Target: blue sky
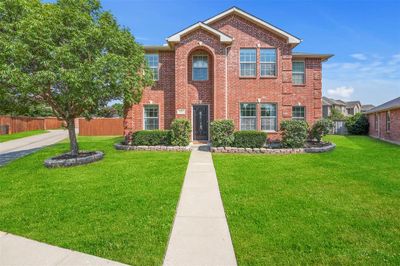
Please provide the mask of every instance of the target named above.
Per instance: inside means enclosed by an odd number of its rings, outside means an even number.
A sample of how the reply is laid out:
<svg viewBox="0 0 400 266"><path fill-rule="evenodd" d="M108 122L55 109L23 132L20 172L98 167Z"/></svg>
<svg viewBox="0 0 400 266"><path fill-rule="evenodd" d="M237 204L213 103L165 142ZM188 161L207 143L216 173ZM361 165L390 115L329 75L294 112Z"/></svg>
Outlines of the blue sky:
<svg viewBox="0 0 400 266"><path fill-rule="evenodd" d="M129 28L135 36L137 41L143 44L163 44L168 36L198 21L202 21L231 7L236 6L302 39L302 43L296 47L294 51L336 54L333 58L323 65L323 92L325 96L347 100L360 100L364 103L371 103L376 105L400 96L400 1L391 0L327 1L302 1L298 0L288 1L271 1L267 0L253 1L204 0L200 1L140 0L102 0L103 8L112 12L120 24Z"/></svg>

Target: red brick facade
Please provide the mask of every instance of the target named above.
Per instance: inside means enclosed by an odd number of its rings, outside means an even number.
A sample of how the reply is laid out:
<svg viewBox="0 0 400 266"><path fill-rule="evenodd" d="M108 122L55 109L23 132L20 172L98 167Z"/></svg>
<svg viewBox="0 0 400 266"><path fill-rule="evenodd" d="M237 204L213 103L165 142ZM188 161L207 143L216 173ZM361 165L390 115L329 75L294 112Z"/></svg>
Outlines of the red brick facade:
<svg viewBox="0 0 400 266"><path fill-rule="evenodd" d="M298 55L294 56L292 52L294 45L275 32L268 30L245 18L232 13L208 25L234 39L228 44L220 41L219 36L200 27L182 36L179 42L170 46L170 52L163 48L145 47L147 53L159 53L159 79L152 88L146 88L140 103L132 106L128 111L125 123L125 134L139 130L143 130L143 113L145 104L154 104L159 106L159 129L168 129L173 118L185 118L192 122L192 106L198 104L205 104L209 106L210 122L216 119L230 119L234 121L236 129L240 130L240 103L257 103L257 129L261 130L260 109L260 103L274 103L277 107L277 114L278 132L269 132L269 137L275 138L279 137L279 125L282 120L292 118L292 106L305 106L306 120L309 124L322 117L322 72L322 62L324 58L316 56ZM240 69L239 54L241 48L253 48L257 50L256 78L240 77ZM276 77L260 77L260 48L276 48ZM208 60L209 72L207 81L192 81L192 56L197 53L208 54ZM292 60L300 60L305 62L305 85L292 85Z"/></svg>
<svg viewBox="0 0 400 266"><path fill-rule="evenodd" d="M384 140L400 143L400 108L396 109L393 109L389 111L381 111L382 112L368 114L369 124L369 134L371 137L378 138ZM390 116L390 130L387 130L386 117L388 112Z"/></svg>

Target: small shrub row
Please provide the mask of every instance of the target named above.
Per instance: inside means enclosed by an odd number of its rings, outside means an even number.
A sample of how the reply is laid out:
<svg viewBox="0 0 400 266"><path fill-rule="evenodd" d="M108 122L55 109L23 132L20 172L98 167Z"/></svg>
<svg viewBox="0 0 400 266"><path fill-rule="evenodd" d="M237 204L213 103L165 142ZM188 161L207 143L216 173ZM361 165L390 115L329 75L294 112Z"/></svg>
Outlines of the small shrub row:
<svg viewBox="0 0 400 266"><path fill-rule="evenodd" d="M158 145L167 146L171 145L174 146L185 146L189 145L190 141L190 137L191 127L189 121L185 119L175 119L171 124L171 130L145 130L134 132L132 135L132 145L137 146L160 146Z"/></svg>
<svg viewBox="0 0 400 266"><path fill-rule="evenodd" d="M171 131L167 130L141 130L143 131L138 131L133 133L132 136L132 145L137 146L151 146L166 145L170 145L171 143Z"/></svg>
<svg viewBox="0 0 400 266"><path fill-rule="evenodd" d="M304 144L306 140L308 131L308 125L305 121L301 120L285 120L281 122L280 128L282 132L282 143L283 147L290 148L299 148L304 147Z"/></svg>
<svg viewBox="0 0 400 266"><path fill-rule="evenodd" d="M232 120L218 120L211 122L211 126L210 129L212 145L216 147L227 147L232 146L232 145L234 141L234 124Z"/></svg>
<svg viewBox="0 0 400 266"><path fill-rule="evenodd" d="M257 131L237 131L235 132L234 133L234 140L233 145L234 147L243 148L263 148L266 142L267 135L265 132Z"/></svg>

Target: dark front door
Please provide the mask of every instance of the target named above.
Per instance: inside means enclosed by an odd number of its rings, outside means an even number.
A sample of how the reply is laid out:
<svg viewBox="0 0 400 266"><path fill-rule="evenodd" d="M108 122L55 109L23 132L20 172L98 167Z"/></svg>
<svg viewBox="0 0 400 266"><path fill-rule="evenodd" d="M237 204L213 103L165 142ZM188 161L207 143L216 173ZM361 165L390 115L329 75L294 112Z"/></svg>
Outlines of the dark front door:
<svg viewBox="0 0 400 266"><path fill-rule="evenodd" d="M208 106L206 105L197 105L193 106L193 140L208 140Z"/></svg>

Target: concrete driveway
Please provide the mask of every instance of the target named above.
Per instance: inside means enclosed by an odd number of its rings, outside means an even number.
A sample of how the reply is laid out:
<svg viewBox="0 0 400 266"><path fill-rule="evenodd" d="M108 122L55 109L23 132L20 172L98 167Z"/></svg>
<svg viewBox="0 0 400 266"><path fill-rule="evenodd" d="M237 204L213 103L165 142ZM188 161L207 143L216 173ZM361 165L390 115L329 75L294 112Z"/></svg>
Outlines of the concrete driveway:
<svg viewBox="0 0 400 266"><path fill-rule="evenodd" d="M2 166L9 162L24 156L32 153L42 148L56 143L68 137L68 130L49 130L49 133L46 133L23 138L9 141L0 144L0 166Z"/></svg>

